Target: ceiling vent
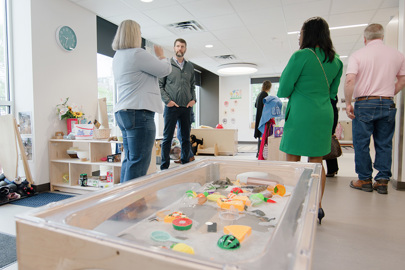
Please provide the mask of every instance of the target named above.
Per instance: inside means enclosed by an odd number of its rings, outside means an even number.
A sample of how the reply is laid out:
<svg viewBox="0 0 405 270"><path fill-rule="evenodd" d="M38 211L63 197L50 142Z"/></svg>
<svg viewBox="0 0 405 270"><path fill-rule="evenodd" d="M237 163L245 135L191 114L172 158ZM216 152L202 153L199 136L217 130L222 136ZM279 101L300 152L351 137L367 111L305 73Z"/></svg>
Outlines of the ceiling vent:
<svg viewBox="0 0 405 270"><path fill-rule="evenodd" d="M167 25L168 28L173 32L182 34L182 33L201 32L206 30L197 22L193 20L189 20L191 21L180 22Z"/></svg>
<svg viewBox="0 0 405 270"><path fill-rule="evenodd" d="M238 60L236 56L234 55L217 55L219 56L214 56L213 58L220 63L226 63L235 62L233 61Z"/></svg>
<svg viewBox="0 0 405 270"><path fill-rule="evenodd" d="M213 56L217 59L224 60L235 60L237 59L235 55L217 55L219 56Z"/></svg>

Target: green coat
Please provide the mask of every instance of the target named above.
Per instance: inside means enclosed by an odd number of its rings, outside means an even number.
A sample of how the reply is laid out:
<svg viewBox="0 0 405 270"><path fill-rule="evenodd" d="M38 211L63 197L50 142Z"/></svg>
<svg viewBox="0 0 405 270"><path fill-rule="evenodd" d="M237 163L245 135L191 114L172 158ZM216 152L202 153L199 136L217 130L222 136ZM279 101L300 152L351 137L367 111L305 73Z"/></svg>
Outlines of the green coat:
<svg viewBox="0 0 405 270"><path fill-rule="evenodd" d="M320 49L316 47L315 51L321 62L326 74L330 87L329 91L324 73L318 60L313 53L308 49L299 50L293 54L283 72L280 79L280 84L277 96L281 98L289 98L286 111L284 131L280 145L280 150L286 153L300 156L317 157L327 155L331 150L331 140L333 120L333 111L330 100L336 97L341 76L343 64L337 55L332 62L324 62L324 52Z"/></svg>

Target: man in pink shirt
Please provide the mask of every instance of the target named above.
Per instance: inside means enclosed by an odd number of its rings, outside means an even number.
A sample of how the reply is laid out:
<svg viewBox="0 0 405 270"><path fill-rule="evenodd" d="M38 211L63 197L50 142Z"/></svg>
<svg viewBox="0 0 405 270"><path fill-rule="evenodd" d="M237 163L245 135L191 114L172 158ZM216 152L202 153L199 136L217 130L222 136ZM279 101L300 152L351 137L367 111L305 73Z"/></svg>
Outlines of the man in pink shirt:
<svg viewBox="0 0 405 270"><path fill-rule="evenodd" d="M371 24L364 30L364 39L365 47L352 54L349 61L346 73L345 89L346 111L353 124L353 144L355 152L355 169L359 179L351 181L350 187L369 192L375 190L381 194L387 194L387 186L391 176L392 152L392 139L395 128L395 118L396 110L393 98L405 85L405 57L395 49L383 44L384 30L381 24ZM374 163L374 167L378 172L374 179L374 184L372 185L372 175L373 171L369 148L371 134L373 137L376 154ZM354 109L351 102L355 98Z"/></svg>

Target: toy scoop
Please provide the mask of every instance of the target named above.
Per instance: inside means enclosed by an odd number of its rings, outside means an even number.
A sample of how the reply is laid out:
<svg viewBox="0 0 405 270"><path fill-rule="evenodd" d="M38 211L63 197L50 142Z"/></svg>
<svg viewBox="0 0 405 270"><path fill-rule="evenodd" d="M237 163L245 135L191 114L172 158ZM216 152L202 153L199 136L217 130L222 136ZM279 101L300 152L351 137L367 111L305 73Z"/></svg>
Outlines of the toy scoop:
<svg viewBox="0 0 405 270"><path fill-rule="evenodd" d="M173 237L168 233L164 231L153 231L150 235L151 239L158 242L164 242L169 241L178 243L182 241L181 240Z"/></svg>

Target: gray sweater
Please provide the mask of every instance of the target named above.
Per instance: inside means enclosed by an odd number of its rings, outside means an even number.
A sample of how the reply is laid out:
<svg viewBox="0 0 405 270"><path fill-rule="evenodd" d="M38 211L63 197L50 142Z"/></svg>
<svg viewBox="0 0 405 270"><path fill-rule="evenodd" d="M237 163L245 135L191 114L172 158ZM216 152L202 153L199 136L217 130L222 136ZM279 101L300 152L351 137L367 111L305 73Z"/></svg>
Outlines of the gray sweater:
<svg viewBox="0 0 405 270"><path fill-rule="evenodd" d="M114 108L114 112L125 109L148 110L162 114L163 110L158 82L158 78L170 74L172 69L170 63L167 59L160 60L143 49L139 48L133 48L116 51L113 61L113 73L118 92L118 101Z"/></svg>
<svg viewBox="0 0 405 270"><path fill-rule="evenodd" d="M192 100L196 101L195 89L194 66L189 62L184 60L185 62L182 70L172 58L171 60L172 72L168 76L159 79L159 85L163 102L166 104L172 100L181 107L186 107L188 103Z"/></svg>

